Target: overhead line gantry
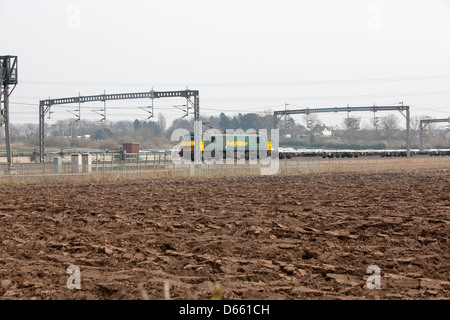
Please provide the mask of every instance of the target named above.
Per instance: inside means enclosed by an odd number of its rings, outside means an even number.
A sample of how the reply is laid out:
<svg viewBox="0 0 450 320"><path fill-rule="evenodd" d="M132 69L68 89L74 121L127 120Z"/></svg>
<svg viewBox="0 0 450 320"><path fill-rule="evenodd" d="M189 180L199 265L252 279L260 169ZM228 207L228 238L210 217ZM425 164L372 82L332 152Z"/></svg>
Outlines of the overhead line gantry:
<svg viewBox="0 0 450 320"><path fill-rule="evenodd" d="M420 152L424 151L423 150L423 130L428 124L433 123L448 122L450 128L450 115L448 118L440 119L424 119L420 120L420 129L419 133L420 137Z"/></svg>
<svg viewBox="0 0 450 320"><path fill-rule="evenodd" d="M8 166L11 170L13 162L13 157L11 147L10 124L10 116L9 97L14 90L18 82L18 56L5 55L7 56L0 56L0 126L5 125L5 131L6 153ZM14 85L13 86L12 90L9 89L10 85Z"/></svg>
<svg viewBox="0 0 450 320"><path fill-rule="evenodd" d="M186 89L181 91L153 91L132 93L105 94L85 96L80 96L64 98L41 100L39 104L39 137L40 159L41 163L45 162L45 115L49 112L51 107L55 105L62 105L78 103L80 111L80 103L116 100L141 99L149 99L164 98L182 97L187 99L188 104L192 106L194 111L194 123L198 123L199 119L199 91ZM199 160L201 159L200 140L201 138L199 134L195 134L195 143L194 148ZM194 127L195 131L197 131L197 126Z"/></svg>
<svg viewBox="0 0 450 320"><path fill-rule="evenodd" d="M369 112L386 111L398 111L405 117L406 121L406 134L407 156L409 159L410 155L410 107L402 104L397 106L367 106L349 107L351 106L343 107L321 108L310 108L291 110L283 110L274 112L274 128L278 127L278 122L282 116L293 114L304 114L308 115L313 113L346 112L364 112L371 111ZM405 111L405 113L402 112Z"/></svg>

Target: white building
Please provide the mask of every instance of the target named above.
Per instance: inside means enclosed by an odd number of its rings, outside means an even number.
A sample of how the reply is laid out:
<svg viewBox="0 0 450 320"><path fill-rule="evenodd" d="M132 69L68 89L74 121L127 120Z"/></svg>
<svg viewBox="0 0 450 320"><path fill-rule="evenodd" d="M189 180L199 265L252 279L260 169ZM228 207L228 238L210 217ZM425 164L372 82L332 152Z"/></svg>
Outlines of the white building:
<svg viewBox="0 0 450 320"><path fill-rule="evenodd" d="M332 136L332 129L327 127L324 124L321 129L320 134L325 137L329 137Z"/></svg>

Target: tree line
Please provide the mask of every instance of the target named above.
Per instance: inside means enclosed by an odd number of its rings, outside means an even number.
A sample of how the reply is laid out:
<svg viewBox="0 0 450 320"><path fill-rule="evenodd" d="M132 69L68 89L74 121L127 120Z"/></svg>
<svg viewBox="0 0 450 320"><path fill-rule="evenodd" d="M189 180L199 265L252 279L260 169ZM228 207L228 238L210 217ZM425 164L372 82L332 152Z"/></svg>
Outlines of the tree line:
<svg viewBox="0 0 450 320"><path fill-rule="evenodd" d="M120 148L123 143L134 142L140 143L142 149L152 149L171 148L174 144L170 139L172 132L178 128L183 128L192 132L194 127L193 119L177 119L169 127L163 114L159 114L156 119L112 122L108 121L99 122L87 121L60 120L52 124L45 124L46 140L46 146L50 148L84 148L107 149L111 150ZM369 124L362 124L361 118L346 117L339 126L330 127L325 125L317 114L311 114L295 120L291 117L278 119L278 125L280 136L280 145L291 146L304 146L317 147L330 145L355 148L369 146L380 148L388 148L401 147L405 146L405 130L401 124L402 120L393 114L378 118L373 118ZM210 128L215 128L224 132L228 129L258 130L265 129L269 131L273 128L274 118L272 114L240 113L233 116L229 116L222 112L219 116L200 117L204 125L203 130ZM38 137L39 129L37 124L12 124L10 133L13 144L34 147L38 147L39 141ZM445 130L437 130L436 124L429 124L424 132L425 146L429 148L449 147L450 133ZM411 124L411 139L413 148L418 148L419 140L419 122L423 117L413 117ZM323 133L326 128L333 133L328 136ZM4 133L2 129L1 134L3 139Z"/></svg>

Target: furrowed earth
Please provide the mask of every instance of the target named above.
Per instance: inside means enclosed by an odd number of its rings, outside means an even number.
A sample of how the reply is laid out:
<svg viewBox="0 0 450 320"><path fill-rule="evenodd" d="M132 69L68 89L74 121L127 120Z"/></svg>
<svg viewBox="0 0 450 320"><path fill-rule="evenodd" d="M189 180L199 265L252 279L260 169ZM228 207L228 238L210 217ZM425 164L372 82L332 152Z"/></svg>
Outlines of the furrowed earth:
<svg viewBox="0 0 450 320"><path fill-rule="evenodd" d="M220 286L225 299L450 299L450 169L392 173L340 173L281 176L197 178L105 183L13 186L1 186L0 215L0 299L164 299L163 290L166 283L171 299L211 299L215 287ZM81 273L81 289L67 289L67 267L77 265ZM380 270L380 289L369 289L375 274L366 272L375 266Z"/></svg>

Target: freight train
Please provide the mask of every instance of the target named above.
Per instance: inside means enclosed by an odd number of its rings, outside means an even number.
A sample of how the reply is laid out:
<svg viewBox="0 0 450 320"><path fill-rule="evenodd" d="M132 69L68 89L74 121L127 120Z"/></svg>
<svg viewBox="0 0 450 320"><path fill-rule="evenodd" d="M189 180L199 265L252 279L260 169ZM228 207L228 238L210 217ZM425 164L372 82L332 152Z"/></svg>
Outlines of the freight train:
<svg viewBox="0 0 450 320"><path fill-rule="evenodd" d="M270 138L264 135L259 135L259 133L250 134L246 133L228 135L223 133L205 134L202 137L200 149L202 153L202 159L204 159L205 153L205 149L208 150L208 146L213 143L215 144L215 150L211 150L211 157L214 158L216 152L222 152L224 158L230 158L239 159L244 158L247 160L260 156L261 152L267 152L267 156L270 158L274 151ZM407 157L407 150L335 150L313 149L299 149L279 147L277 150L279 159L290 159L296 157L311 157L334 158L352 158L376 156L383 157ZM181 144L181 149L178 154L182 157L184 153L190 154L191 160L194 161L194 134L190 132L190 135L185 136ZM437 149L421 151L414 149L410 151L410 156L450 156L450 149ZM216 145L219 144L220 148Z"/></svg>
<svg viewBox="0 0 450 320"><path fill-rule="evenodd" d="M244 158L247 160L254 158L258 158L262 152L266 153L269 158L272 152L272 145L270 139L265 135L261 135L258 133L234 133L229 135L222 133L205 133L202 137L200 149L201 149L203 159L205 155L205 149L210 152L211 157L214 158L217 152L221 152L224 158L229 158L240 159ZM194 134L192 133L189 135L185 136L181 144L181 149L179 152L180 158L186 153L190 153L191 159L194 162L194 153L195 141ZM214 144L214 148L209 145Z"/></svg>
<svg viewBox="0 0 450 320"><path fill-rule="evenodd" d="M290 159L296 157L311 157L334 158L353 158L377 156L382 158L399 157L407 157L407 150L336 150L314 149L301 149L287 148L279 147L279 155L280 159ZM410 156L450 156L450 149L434 149L421 151L417 149L410 149Z"/></svg>

